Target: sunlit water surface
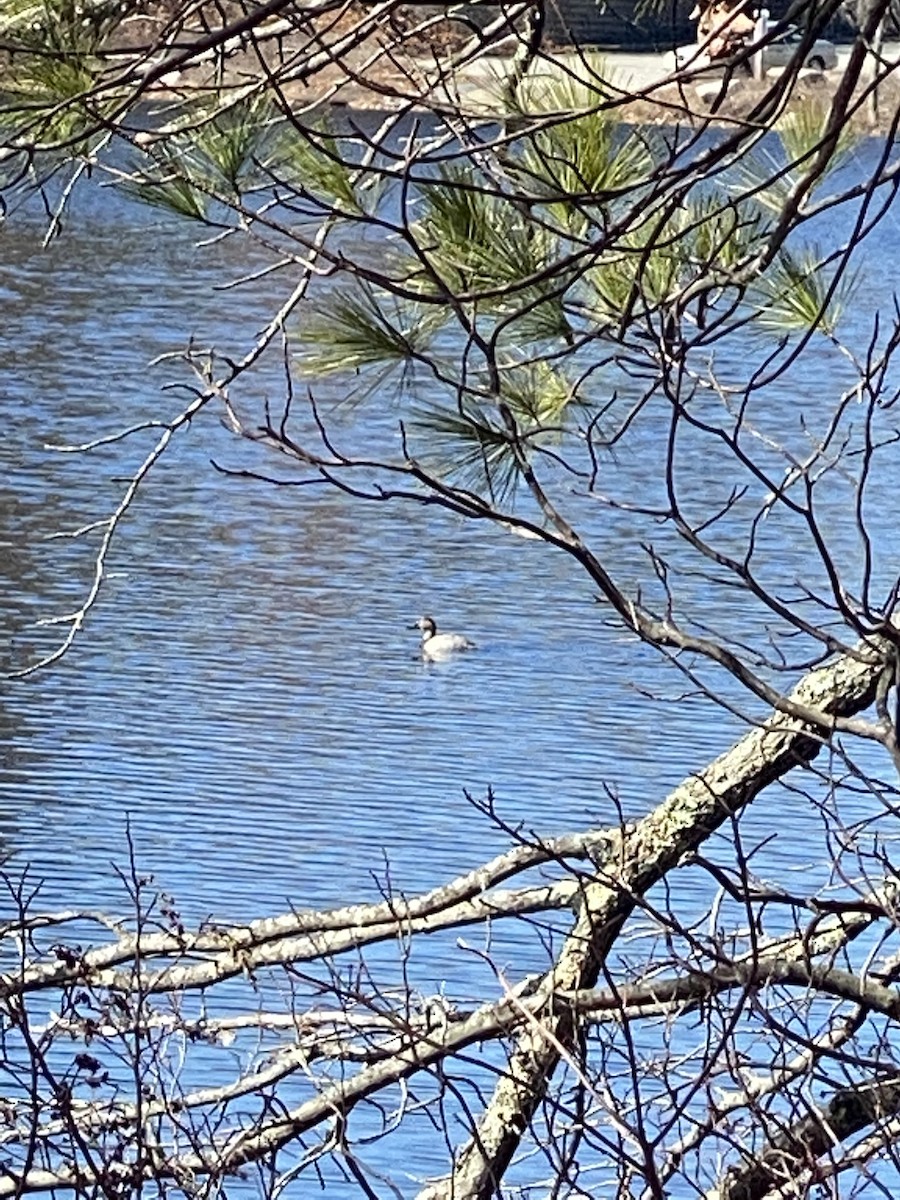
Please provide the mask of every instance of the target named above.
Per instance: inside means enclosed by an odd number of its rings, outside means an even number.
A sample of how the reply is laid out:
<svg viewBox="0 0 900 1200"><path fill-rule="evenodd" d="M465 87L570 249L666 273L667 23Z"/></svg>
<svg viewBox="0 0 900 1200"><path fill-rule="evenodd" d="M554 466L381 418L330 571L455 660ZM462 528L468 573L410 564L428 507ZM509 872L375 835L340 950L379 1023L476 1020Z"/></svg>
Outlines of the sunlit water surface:
<svg viewBox="0 0 900 1200"><path fill-rule="evenodd" d="M278 472L282 464L232 437L210 410L178 435L121 526L101 599L71 654L51 670L0 685L0 853L43 884L42 905L122 908L124 889L112 866L127 863L129 829L139 866L171 894L186 920L233 919L378 897L386 887L412 894L446 880L509 845L510 838L473 805L490 792L507 825L546 835L644 813L682 779L729 745L740 732L739 720L698 698L673 704L687 682L613 624L575 563L541 544L431 508L361 503L336 492L279 488L218 473L210 463ZM160 388L192 379L179 363L151 361L194 342L239 357L286 294L291 282L276 275L229 291L216 286L254 270L262 261L236 241L197 249L192 231L94 189L59 240L43 250L35 219L12 220L2 232L3 359L0 389L4 433L0 446L0 666L19 669L52 646L61 631L35 622L76 609L90 581L97 531L78 542L47 537L108 515L155 435L149 432L85 456L48 450L180 411L187 393ZM802 800L774 791L755 805L745 824L748 840L771 835L788 803L793 819L759 861L789 881L824 856L819 817ZM585 526L617 570L649 578L628 521L591 502L573 500ZM763 616L736 592L721 594L687 580L680 593L702 618L737 632L763 629ZM409 623L425 611L476 640L478 651L447 664L423 666ZM610 486L650 495L657 479L663 439L645 434L608 466ZM801 396L784 384L768 402L795 407L834 392L834 358L805 357ZM808 565L806 543L778 533L764 549L776 578L803 577ZM281 364L265 361L239 394L248 405L282 394ZM869 272L853 319L863 335L873 305L888 298L897 279ZM448 979L448 942L437 940L418 951L417 971L433 987ZM897 535L892 491L870 505L876 542ZM859 553L837 498L827 532L850 564ZM374 447L395 438L397 412L385 405L364 419ZM694 480L699 495L731 485L698 450ZM451 987L464 995L480 976L480 959L456 955ZM891 217L875 234L872 256L897 233ZM326 406L341 385L323 380L316 391ZM511 963L517 937L511 934L500 965Z"/></svg>

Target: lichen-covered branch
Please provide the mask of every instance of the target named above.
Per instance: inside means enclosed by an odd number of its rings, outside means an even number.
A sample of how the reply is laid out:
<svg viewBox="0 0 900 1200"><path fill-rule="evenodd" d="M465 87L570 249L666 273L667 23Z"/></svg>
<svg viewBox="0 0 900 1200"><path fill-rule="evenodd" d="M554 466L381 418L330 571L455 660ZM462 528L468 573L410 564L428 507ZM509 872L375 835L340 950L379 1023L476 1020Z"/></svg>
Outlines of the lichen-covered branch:
<svg viewBox="0 0 900 1200"><path fill-rule="evenodd" d="M446 1183L428 1188L423 1196L456 1200L486 1200L495 1193L559 1063L563 1049L572 1048L579 1024L571 1012L551 1013L554 994L594 987L622 924L648 889L773 782L817 757L825 742L797 721L777 714L679 787L642 821L623 829L616 852L599 865L594 880L584 885L578 917L553 969L546 976L541 987L549 1015L522 1034L471 1140L459 1151L453 1173ZM892 643L875 639L859 648L860 656L846 656L804 678L789 699L832 716L851 716L872 704Z"/></svg>

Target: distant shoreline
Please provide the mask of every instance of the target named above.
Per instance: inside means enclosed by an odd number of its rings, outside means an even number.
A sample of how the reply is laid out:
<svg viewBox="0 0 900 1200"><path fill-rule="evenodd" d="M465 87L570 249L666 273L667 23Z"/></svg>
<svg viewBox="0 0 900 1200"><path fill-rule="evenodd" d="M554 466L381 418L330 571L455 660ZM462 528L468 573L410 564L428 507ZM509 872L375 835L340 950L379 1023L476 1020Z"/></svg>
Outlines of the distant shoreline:
<svg viewBox="0 0 900 1200"><path fill-rule="evenodd" d="M745 120L771 83L735 74L722 94L722 69L691 73L682 71L676 81L672 53L587 50L581 52L565 50L542 54L525 78L526 109L528 89L539 91L542 78L586 78L592 69L623 97L616 105L616 119L631 125L726 125ZM349 111L392 112L406 105L422 112L455 105L474 120L493 119L501 121L509 115L502 102L503 82L511 67L511 56L494 53L481 56L450 74L425 94L425 82L435 74L435 61L412 57L398 62L387 57L350 55L338 64L328 63L309 79L291 78L284 88L284 96L301 111L327 104ZM142 100L148 103L168 103L197 98L210 90L205 66L162 76ZM900 106L900 80L892 77L879 88L879 115L873 122L871 105L867 103L853 119L858 134L876 137L886 132ZM794 105L816 97L827 103L840 81L850 48L838 46L838 68L827 72L801 70L790 104ZM262 85L266 77L260 63L243 49L230 58L224 83L230 87ZM900 43L886 44L882 54L889 64L900 61ZM15 80L14 61L0 64L0 75ZM422 104L415 104L416 89L423 88Z"/></svg>

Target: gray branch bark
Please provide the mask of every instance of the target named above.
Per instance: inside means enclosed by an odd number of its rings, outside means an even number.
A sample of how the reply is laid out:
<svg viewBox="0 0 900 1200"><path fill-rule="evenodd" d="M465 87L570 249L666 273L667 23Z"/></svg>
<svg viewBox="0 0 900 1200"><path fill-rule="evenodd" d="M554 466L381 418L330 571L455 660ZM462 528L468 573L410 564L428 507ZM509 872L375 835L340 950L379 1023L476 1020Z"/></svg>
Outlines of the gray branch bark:
<svg viewBox="0 0 900 1200"><path fill-rule="evenodd" d="M554 968L546 975L540 990L546 1005L545 1013L522 1034L476 1130L458 1154L452 1175L420 1192L420 1200L489 1200L496 1192L563 1055L575 1046L578 1018L569 1008L554 1012L554 995L594 987L617 933L641 896L689 853L697 848L725 821L746 806L770 784L815 758L826 742L797 719L777 713L698 774L687 779L648 816L621 831L617 852L605 860L583 893L577 918ZM822 717L817 726L861 712L874 701L878 682L894 646L886 639L874 639L859 645L854 653L807 675L790 694L789 706L816 710Z"/></svg>
<svg viewBox="0 0 900 1200"><path fill-rule="evenodd" d="M707 1200L761 1200L776 1188L791 1184L818 1159L855 1134L896 1114L900 1109L900 1079L877 1080L840 1090L824 1105L811 1108L808 1113L772 1138L769 1146L761 1153L754 1153L747 1164L728 1173L719 1188L708 1194Z"/></svg>

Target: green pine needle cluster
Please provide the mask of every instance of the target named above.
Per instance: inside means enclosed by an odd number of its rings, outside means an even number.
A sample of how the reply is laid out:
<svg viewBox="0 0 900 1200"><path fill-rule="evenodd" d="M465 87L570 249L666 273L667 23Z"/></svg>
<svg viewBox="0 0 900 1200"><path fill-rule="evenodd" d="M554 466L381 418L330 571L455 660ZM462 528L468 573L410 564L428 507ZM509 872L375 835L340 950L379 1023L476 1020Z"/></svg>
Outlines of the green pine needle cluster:
<svg viewBox="0 0 900 1200"><path fill-rule="evenodd" d="M623 314L638 320L662 318L698 277L707 280L706 305L727 290L731 306L745 296L761 328L785 334L812 328L832 332L846 303L849 284L829 294L829 276L820 269L819 254L781 255L764 279L752 279L752 264L760 258L774 224L765 205L722 186L710 186L680 206L648 208L637 223L633 216L658 154L653 140L638 133L624 133L608 120L594 93L595 108L581 108L520 136L495 175L446 168L419 182L409 234L416 252L396 251L390 261L394 276L432 302L415 305L359 287L331 291L300 331L305 348L300 361L305 374L351 370L364 377L360 384L370 395L373 376L380 381L398 366L407 374L411 365L441 345L437 333L454 311L461 311L493 348L492 372L467 365L457 387L451 383L459 362L449 354L428 388L429 400L417 403L411 429L425 447L429 465L464 484L503 495L516 485L523 453L530 456L563 432L585 400L574 381L621 336ZM625 232L605 239L602 232L628 209L633 213ZM515 447L500 405L513 415L521 438ZM552 100L573 103L576 98L556 91Z"/></svg>
<svg viewBox="0 0 900 1200"><path fill-rule="evenodd" d="M361 214L352 164L344 154L340 141L321 126L308 127L281 119L270 100L255 93L238 99L216 96L200 105L189 105L171 125L169 134L152 142L145 150L145 161L137 166L122 187L135 198L185 217L202 220L208 216L211 202L218 199L228 203L279 180L313 201L319 215L334 208L342 215Z"/></svg>
<svg viewBox="0 0 900 1200"><path fill-rule="evenodd" d="M499 496L515 487L524 460L571 431L601 373L596 364L614 359L636 322L661 329L675 312L698 328L717 304L780 336L817 330L832 336L849 299L854 280L835 277L815 247L783 250L762 276L768 240L789 192L820 153L827 114L812 104L802 106L778 123L780 145L674 202L652 189L655 170L671 151L657 132L624 128L613 118L603 61L596 60L582 79L558 73L526 79L514 93L519 110L502 150L464 166L423 166L403 190L404 227L381 252L382 287L357 278L320 286L299 313L297 368L307 378L346 372L351 397L372 396L391 378L395 395L406 395L414 377L418 385L410 435L420 439L433 468ZM222 92L182 109L177 117L141 140L141 160L121 186L139 200L194 221L220 223L237 204L246 214L255 193L270 205L275 187L287 221L361 219L379 216L378 170L363 166L359 139L339 136L324 118L287 118L264 94L253 90L239 97ZM101 68L102 21L78 22L75 8L57 35L78 50L37 61L26 83L36 105L68 97L60 111L74 122ZM36 9L33 0L9 0L18 28L27 26ZM845 134L832 148L828 170L840 164L853 144ZM459 355L460 327L464 327L469 349Z"/></svg>
<svg viewBox="0 0 900 1200"><path fill-rule="evenodd" d="M103 85L108 69L105 53L112 35L130 8L127 2L85 3L81 0L39 0L7 0L0 13L0 38L11 57L10 66L4 71L0 96L0 119L6 138L40 143L49 152L57 149L70 158L90 152L91 134L99 135L98 128L117 100L117 93Z"/></svg>
<svg viewBox="0 0 900 1200"><path fill-rule="evenodd" d="M535 193L544 203L546 215L567 236L586 237L598 219L603 219L617 198L644 185L653 167L656 150L653 139L648 133L624 130L613 111L608 106L604 78L613 79L600 59L589 60L587 77L556 73L525 78L518 90L521 106L538 128L523 137L520 152L507 164L520 186Z"/></svg>
<svg viewBox="0 0 900 1200"><path fill-rule="evenodd" d="M268 100L254 95L221 106L217 100L207 101L201 106L192 106L183 112L168 135L151 141L145 148L143 160L121 184L122 189L134 198L186 218L201 220L207 219L211 202L218 198L234 201L258 184L263 163L268 152L274 128L274 112Z"/></svg>
<svg viewBox="0 0 900 1200"><path fill-rule="evenodd" d="M414 410L410 428L425 448L423 460L430 470L476 491L486 490L496 501L507 499L514 493L521 471L520 456L528 457L543 446L559 441L570 407L574 402L574 389L564 373L542 359L525 364L510 364L500 370L500 392L496 399L486 400L469 395L455 404L420 403ZM514 421L516 433L515 442L508 420L502 415L501 404Z"/></svg>
<svg viewBox="0 0 900 1200"><path fill-rule="evenodd" d="M835 273L824 266L822 253L815 245L794 252L782 249L773 268L755 283L750 296L757 308L757 324L763 329L777 334L792 333L804 334L816 330L828 336L833 336L843 315L851 301L857 282L857 273L844 273L836 283Z"/></svg>
<svg viewBox="0 0 900 1200"><path fill-rule="evenodd" d="M831 106L817 98L811 97L796 106L781 118L776 127L786 159L792 163L806 163L813 154L823 146ZM848 122L843 122L830 150L827 169L829 173L843 165L857 144L858 135Z"/></svg>
<svg viewBox="0 0 900 1200"><path fill-rule="evenodd" d="M431 472L452 480L457 484L477 492L485 490L496 500L502 500L514 492L519 472L509 433L495 409L471 400L458 410L449 404L421 404L414 411L409 429L424 450L418 457Z"/></svg>
<svg viewBox="0 0 900 1200"><path fill-rule="evenodd" d="M407 367L428 350L434 333L444 319L444 314L434 306L402 306L388 297L380 296L368 283L358 282L351 287L337 289L310 311L300 330L305 349L297 361L303 374L316 375L345 371L358 373L370 367L377 367L382 378L396 367Z"/></svg>
<svg viewBox="0 0 900 1200"><path fill-rule="evenodd" d="M272 174L296 189L310 200L317 216L324 209L348 216L358 216L364 212L362 197L364 189L346 143L329 130L327 119L309 127L290 121L283 123L272 156ZM369 202L374 208L378 194L372 194Z"/></svg>
<svg viewBox="0 0 900 1200"><path fill-rule="evenodd" d="M858 140L856 132L845 122L833 142L826 139L829 108L823 101L811 96L795 106L779 120L775 127L781 153L766 149L744 159L734 174L731 189L734 195L750 200L775 215L782 212L791 194L815 160L817 174L807 195L807 202L827 183L836 170L846 163ZM820 156L824 150L828 152L823 160Z"/></svg>
<svg viewBox="0 0 900 1200"><path fill-rule="evenodd" d="M464 173L444 170L436 182L423 188L420 200L421 214L410 230L418 249L419 261L404 260L410 282L429 295L469 295L473 309L502 322L509 338L526 343L572 335L561 299L566 287L566 271L557 269L561 248L559 238L552 230L536 222L526 210L485 181L474 184ZM546 278L553 277L553 287L546 287Z"/></svg>
<svg viewBox="0 0 900 1200"><path fill-rule="evenodd" d="M469 292L505 286L529 277L546 266L555 249L555 238L535 225L527 213L486 181L473 181L469 173L445 169L436 182L423 187L420 201L421 215L412 228L414 239L429 268L423 274L423 286L430 291L429 278L435 276L441 289L456 292Z"/></svg>

